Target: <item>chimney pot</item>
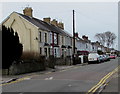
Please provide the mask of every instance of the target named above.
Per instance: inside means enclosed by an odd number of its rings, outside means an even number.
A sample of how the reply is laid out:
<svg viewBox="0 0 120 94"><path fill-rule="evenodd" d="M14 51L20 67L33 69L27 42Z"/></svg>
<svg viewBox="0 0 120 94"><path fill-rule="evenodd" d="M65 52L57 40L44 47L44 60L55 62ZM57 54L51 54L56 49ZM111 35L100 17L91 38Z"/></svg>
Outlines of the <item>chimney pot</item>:
<svg viewBox="0 0 120 94"><path fill-rule="evenodd" d="M79 32L75 33L75 37L78 37L78 33Z"/></svg>
<svg viewBox="0 0 120 94"><path fill-rule="evenodd" d="M58 25L59 28L64 29L64 24L61 22L59 22Z"/></svg>
<svg viewBox="0 0 120 94"><path fill-rule="evenodd" d="M50 17L46 18L43 18L43 21L49 23L50 23L51 19Z"/></svg>
<svg viewBox="0 0 120 94"><path fill-rule="evenodd" d="M32 13L33 11L31 7L26 7L23 11L24 15L32 17L33 16Z"/></svg>
<svg viewBox="0 0 120 94"><path fill-rule="evenodd" d="M58 26L58 21L57 23L56 19L53 19L51 22L52 25Z"/></svg>

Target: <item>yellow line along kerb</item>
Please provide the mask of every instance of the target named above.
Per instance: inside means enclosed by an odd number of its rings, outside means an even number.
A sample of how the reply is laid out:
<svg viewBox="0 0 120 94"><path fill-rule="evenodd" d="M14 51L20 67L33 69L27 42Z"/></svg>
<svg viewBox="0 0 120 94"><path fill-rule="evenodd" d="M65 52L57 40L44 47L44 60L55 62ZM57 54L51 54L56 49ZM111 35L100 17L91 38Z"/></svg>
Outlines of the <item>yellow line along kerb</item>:
<svg viewBox="0 0 120 94"><path fill-rule="evenodd" d="M120 64L118 67L113 70L113 71L109 73L100 80L99 83L89 90L88 93L85 94L91 94L95 92L98 88L104 84L106 80L116 72L119 70L120 66Z"/></svg>
<svg viewBox="0 0 120 94"><path fill-rule="evenodd" d="M28 78L31 78L39 75L30 75L32 76L28 76L15 80L17 81L13 81L9 83L0 84L0 86L8 85L11 84L19 82L24 80ZM74 68L74 67L75 66L71 67L65 70L59 71L60 72L66 71ZM46 72L48 73L44 73L47 74L53 73L51 72ZM78 68L79 68L79 67L78 66Z"/></svg>

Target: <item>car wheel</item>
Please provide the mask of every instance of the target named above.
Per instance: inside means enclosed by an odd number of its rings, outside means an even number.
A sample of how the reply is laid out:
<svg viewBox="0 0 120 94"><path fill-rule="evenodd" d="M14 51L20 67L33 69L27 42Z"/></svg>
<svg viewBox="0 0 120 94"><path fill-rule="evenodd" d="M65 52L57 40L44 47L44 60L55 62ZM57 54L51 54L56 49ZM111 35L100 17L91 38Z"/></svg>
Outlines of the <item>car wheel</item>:
<svg viewBox="0 0 120 94"><path fill-rule="evenodd" d="M96 61L99 63L100 63L100 60Z"/></svg>

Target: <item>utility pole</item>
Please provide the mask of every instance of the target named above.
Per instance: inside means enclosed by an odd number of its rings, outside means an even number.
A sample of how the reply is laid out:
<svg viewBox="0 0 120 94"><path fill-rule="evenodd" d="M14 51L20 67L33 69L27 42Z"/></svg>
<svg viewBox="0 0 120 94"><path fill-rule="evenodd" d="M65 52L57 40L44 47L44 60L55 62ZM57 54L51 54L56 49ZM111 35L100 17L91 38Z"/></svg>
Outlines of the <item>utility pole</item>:
<svg viewBox="0 0 120 94"><path fill-rule="evenodd" d="M75 13L73 9L73 65L75 65L76 64L75 59Z"/></svg>

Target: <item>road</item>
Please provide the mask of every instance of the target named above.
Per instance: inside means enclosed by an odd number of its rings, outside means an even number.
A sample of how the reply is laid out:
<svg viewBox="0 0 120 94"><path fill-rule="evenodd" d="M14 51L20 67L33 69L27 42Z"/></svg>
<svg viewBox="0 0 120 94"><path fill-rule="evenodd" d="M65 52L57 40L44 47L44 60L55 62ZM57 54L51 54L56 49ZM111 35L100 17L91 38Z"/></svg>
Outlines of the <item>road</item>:
<svg viewBox="0 0 120 94"><path fill-rule="evenodd" d="M50 73L44 74L40 75L42 74L33 75L32 77L27 78L24 80L13 83L6 85L2 86L2 91L5 92L87 92L94 86L106 75L110 72L114 70L118 65L118 59L114 59L112 60L98 64L90 64L82 66L78 65L75 65L75 66L71 68L66 70L58 71ZM117 93L117 90L116 91Z"/></svg>

